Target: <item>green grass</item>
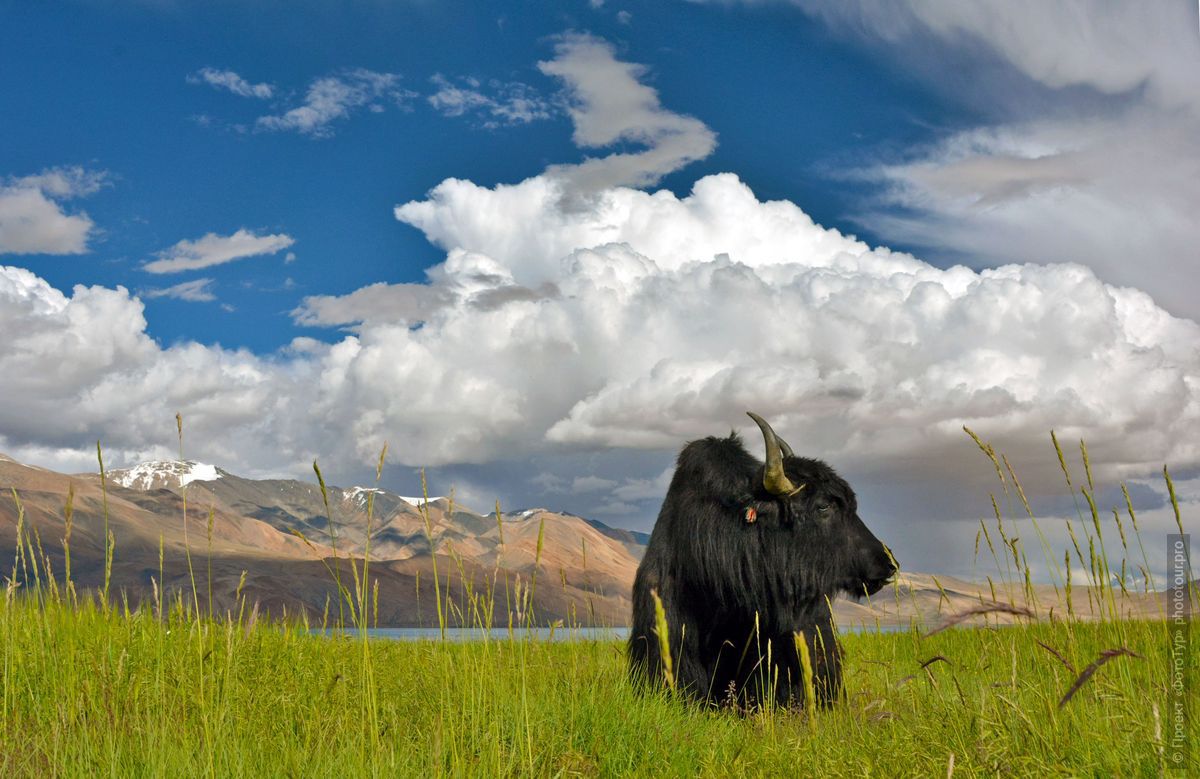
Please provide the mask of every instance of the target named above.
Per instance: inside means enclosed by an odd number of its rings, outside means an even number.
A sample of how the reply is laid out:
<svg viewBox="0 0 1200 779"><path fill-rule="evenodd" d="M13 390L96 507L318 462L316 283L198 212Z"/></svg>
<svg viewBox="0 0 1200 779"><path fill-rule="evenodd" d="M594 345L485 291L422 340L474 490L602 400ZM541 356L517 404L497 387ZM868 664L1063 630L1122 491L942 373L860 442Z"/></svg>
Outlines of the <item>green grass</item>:
<svg viewBox="0 0 1200 779"><path fill-rule="evenodd" d="M50 578L41 539L25 527L18 495L17 552L0 605L0 777L85 776L676 776L1158 776L1177 766L1200 776L1196 714L1200 709L1196 651L1186 656L1189 753L1182 766L1172 765L1168 714L1172 632L1166 620L1129 621L1117 619L1128 559L1147 559L1131 503L1128 533L1116 511L1112 524L1120 539L1120 577L1115 581L1104 536L1085 446L1080 445L1087 481L1071 546L1087 572L1087 606L1099 619L1085 622L1066 614L1047 622L1009 626L845 635L845 700L831 710L712 711L686 702L667 690L638 694L627 679L623 644L615 641L544 642L529 638L521 626L504 639L461 644L443 641L402 642L310 634L307 626L263 622L239 590L239 612L216 619L203 617L197 590L160 594L138 611ZM993 499L995 540L984 522L980 531L997 569L999 605L1029 583L1029 564L1019 539L1009 534L999 506L1020 499L1049 561L1064 559L1049 548L1008 461L971 433L999 476L1004 496ZM351 563L351 581L338 578L338 623L364 627L375 609L367 566ZM533 581L525 595L504 593L509 609L530 614ZM1070 549L1055 582L1070 593ZM1174 490L1165 471L1178 528L1184 530ZM1075 490L1064 454L1054 438L1066 482ZM67 498L65 548L70 538L71 498ZM106 564L111 560L112 538L106 535ZM489 602L497 593L470 593ZM438 593L441 630L447 625Z"/></svg>
<svg viewBox="0 0 1200 779"><path fill-rule="evenodd" d="M474 643L372 641L367 664L359 640L310 635L307 631L234 618L221 622L192 621L180 600L171 616L48 603L12 596L0 606L0 638L3 642L3 710L0 719L0 776L67 776L627 775L812 775L945 776L953 753L955 775L1068 775L1153 776L1159 774L1169 655L1164 622L1055 623L992 629L955 629L923 639L918 632L845 636L847 701L810 719L803 712L712 713L663 695L640 695L626 681L623 647L619 642L506 640ZM1063 708L1058 705L1077 675L1037 642L1051 646L1079 671L1105 650L1125 646L1142 657L1119 657L1102 667Z"/></svg>

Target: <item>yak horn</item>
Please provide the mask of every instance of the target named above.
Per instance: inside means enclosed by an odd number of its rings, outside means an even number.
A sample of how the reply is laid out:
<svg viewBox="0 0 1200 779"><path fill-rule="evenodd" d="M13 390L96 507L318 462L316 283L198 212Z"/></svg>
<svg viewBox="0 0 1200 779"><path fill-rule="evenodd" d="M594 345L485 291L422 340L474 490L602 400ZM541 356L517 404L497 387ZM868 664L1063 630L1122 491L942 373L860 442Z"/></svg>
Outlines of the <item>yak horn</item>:
<svg viewBox="0 0 1200 779"><path fill-rule="evenodd" d="M763 482L764 488L773 495L784 497L793 494L799 490L786 476L783 465L783 453L780 441L768 423L756 414L748 411L747 413L758 425L764 437L766 452L766 466L764 471ZM787 454L791 456L790 446Z"/></svg>

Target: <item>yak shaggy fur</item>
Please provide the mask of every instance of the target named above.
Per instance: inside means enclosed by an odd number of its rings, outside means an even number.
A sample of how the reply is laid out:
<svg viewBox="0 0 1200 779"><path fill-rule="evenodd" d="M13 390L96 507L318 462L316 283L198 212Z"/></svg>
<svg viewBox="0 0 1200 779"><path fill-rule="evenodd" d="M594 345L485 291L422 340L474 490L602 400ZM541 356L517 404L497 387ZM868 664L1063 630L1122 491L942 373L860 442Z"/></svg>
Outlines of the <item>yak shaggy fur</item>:
<svg viewBox="0 0 1200 779"><path fill-rule="evenodd" d="M710 437L687 444L678 458L677 467L635 579L633 591L633 623L628 649L631 675L638 684L662 683L664 673L656 627L655 593L661 601L668 626L670 652L677 688L692 699L714 705L759 706L770 700L781 706L804 705L804 679L795 637L800 632L808 647L817 702L828 706L841 695L841 653L831 622L830 603L840 590L858 596L877 592L897 570L890 553L859 519L854 491L822 461L793 456L784 443L783 470L799 490L789 495L774 495L764 487L764 463L751 455L735 432L727 438Z"/></svg>

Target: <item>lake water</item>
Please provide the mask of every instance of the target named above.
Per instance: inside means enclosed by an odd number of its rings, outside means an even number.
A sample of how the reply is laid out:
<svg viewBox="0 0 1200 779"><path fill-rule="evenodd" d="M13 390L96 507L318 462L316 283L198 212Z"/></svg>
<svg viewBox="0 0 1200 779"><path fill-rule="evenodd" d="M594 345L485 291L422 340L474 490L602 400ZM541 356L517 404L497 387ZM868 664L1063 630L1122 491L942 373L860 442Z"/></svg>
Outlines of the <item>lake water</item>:
<svg viewBox="0 0 1200 779"><path fill-rule="evenodd" d="M541 641L568 641L572 640L589 641L622 641L628 638L630 630L626 627L606 628L585 627L575 628L514 628L511 635L517 639L530 638ZM369 637L404 641L441 640L442 634L438 628L370 628L366 630ZM458 642L492 640L508 640L510 636L508 628L494 628L489 631L477 628L446 628L445 640ZM343 633L355 637L359 635L358 630L348 627ZM321 633L321 629L313 629L313 633ZM332 634L334 630L326 630L326 634Z"/></svg>
<svg viewBox="0 0 1200 779"><path fill-rule="evenodd" d="M517 639L529 638L540 641L626 641L630 634L630 627L585 627L559 628L514 628L511 635ZM441 640L442 634L438 628L369 628L366 633L372 638L406 641ZM458 642L492 640L508 640L510 636L508 628L494 628L490 631L474 628L446 628L445 640ZM879 632L886 633L906 631L910 628L906 625L872 625L864 627L855 626L851 627L843 626L840 632ZM348 627L344 632L347 636L358 637L358 630ZM313 629L313 633L321 633L321 629ZM334 630L326 630L326 634L332 634Z"/></svg>

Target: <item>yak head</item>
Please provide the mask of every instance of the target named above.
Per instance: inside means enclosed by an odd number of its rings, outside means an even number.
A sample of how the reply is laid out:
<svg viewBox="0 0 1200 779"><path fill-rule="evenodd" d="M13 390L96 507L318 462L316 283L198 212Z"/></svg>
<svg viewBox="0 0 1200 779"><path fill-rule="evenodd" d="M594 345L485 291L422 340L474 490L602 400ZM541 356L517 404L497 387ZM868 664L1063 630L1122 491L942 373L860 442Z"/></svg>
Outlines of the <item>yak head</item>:
<svg viewBox="0 0 1200 779"><path fill-rule="evenodd" d="M789 445L779 437L765 420L752 412L747 412L762 431L766 448L766 460L762 473L761 485L756 485L755 493L777 509L781 530L800 536L795 541L827 552L829 568L835 575L833 586L853 596L872 595L881 589L898 570L892 553L866 526L858 515L855 495L847 482L822 461L796 456Z"/></svg>

